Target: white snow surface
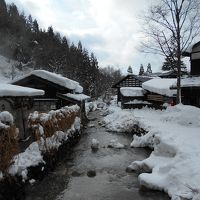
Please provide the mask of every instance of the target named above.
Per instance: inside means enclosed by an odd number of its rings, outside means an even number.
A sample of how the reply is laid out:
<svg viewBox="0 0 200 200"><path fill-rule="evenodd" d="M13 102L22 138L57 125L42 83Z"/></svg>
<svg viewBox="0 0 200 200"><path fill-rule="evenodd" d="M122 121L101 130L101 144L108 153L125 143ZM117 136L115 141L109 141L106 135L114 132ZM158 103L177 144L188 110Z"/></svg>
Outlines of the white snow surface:
<svg viewBox="0 0 200 200"><path fill-rule="evenodd" d="M142 84L142 88L151 92L156 93L162 95L172 97L170 96L176 95L177 91L178 90L172 89L170 89L171 86L175 84L176 84L176 79L172 79L166 78L167 79L161 78L163 79L159 78L161 79L157 78L156 78L145 82Z"/></svg>
<svg viewBox="0 0 200 200"><path fill-rule="evenodd" d="M108 147L112 148L121 149L125 147L124 145L120 143L117 139L114 139L110 141Z"/></svg>
<svg viewBox="0 0 200 200"><path fill-rule="evenodd" d="M37 96L44 95L44 92L45 91L36 89L25 87L14 85L3 83L4 84L0 84L0 97L9 96Z"/></svg>
<svg viewBox="0 0 200 200"><path fill-rule="evenodd" d="M125 121L131 120L132 126L137 123L138 125L149 132L141 137L135 135L131 144L132 147L145 147L147 146L153 148L153 152L151 153L150 157L142 161L135 161L128 167L134 170L140 170L144 172L139 175L139 183L151 189L162 190L169 194L172 200L180 200L184 199L199 200L200 194L200 109L192 106L187 106L179 104L179 105L173 107L171 106L162 111L147 108L131 110L122 110L117 107L112 107L113 113L105 117L106 126L111 130L116 131L127 131L126 129L131 128L131 124L124 126ZM145 173L144 171L147 167L153 171L150 173Z"/></svg>
<svg viewBox="0 0 200 200"><path fill-rule="evenodd" d="M121 94L126 97L139 97L144 96L145 90L140 87L121 87L120 90Z"/></svg>
<svg viewBox="0 0 200 200"><path fill-rule="evenodd" d="M99 141L97 139L93 138L92 140L91 147L93 149L98 149L99 147Z"/></svg>
<svg viewBox="0 0 200 200"><path fill-rule="evenodd" d="M71 98L75 100L80 101L90 99L90 96L88 96L84 94L74 94L69 93L65 94L62 95L66 95L64 96Z"/></svg>
<svg viewBox="0 0 200 200"><path fill-rule="evenodd" d="M73 90L77 93L82 93L83 91L82 85L81 87L78 82L75 81L62 76L62 75L54 73L44 70L35 70L31 72L30 73L15 80L14 81L14 82L25 78L26 77L33 75L34 75L41 78L57 84L66 88Z"/></svg>

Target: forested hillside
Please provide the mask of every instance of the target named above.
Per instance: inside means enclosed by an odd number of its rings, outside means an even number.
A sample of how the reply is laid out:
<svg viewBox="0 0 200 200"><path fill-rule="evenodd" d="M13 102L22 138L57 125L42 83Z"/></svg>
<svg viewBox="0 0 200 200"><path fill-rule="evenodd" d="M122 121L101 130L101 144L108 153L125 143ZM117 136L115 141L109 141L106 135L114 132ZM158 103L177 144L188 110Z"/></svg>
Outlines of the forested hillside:
<svg viewBox="0 0 200 200"><path fill-rule="evenodd" d="M19 63L16 67L22 70L24 66L36 69L44 69L53 72L62 74L67 77L78 81L84 88L86 94L96 97L100 95L114 83L121 78L121 74L120 70L115 70L109 67L105 69L99 69L98 62L96 57L93 52L89 54L87 49L82 46L81 41L76 45L69 42L69 39L59 33L54 31L53 27L50 26L47 30L41 29L36 19L33 19L31 15L25 16L23 12L21 14L15 4L11 4L7 5L4 0L0 0L0 54L7 57L18 61Z"/></svg>

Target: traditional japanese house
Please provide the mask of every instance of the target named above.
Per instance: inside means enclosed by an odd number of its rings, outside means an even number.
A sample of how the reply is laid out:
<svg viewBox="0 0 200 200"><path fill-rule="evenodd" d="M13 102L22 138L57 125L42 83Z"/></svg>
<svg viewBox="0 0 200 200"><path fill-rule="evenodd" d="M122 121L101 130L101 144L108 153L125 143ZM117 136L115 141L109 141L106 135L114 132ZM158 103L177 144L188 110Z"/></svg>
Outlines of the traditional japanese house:
<svg viewBox="0 0 200 200"><path fill-rule="evenodd" d="M43 90L40 90L31 88L18 86L9 84L0 84L0 111L7 111L11 113L13 115L15 124L19 129L19 139L24 139L28 136L27 127L27 121L29 113L33 111L34 109L33 104L33 100L34 98L38 98L45 95Z"/></svg>
<svg viewBox="0 0 200 200"><path fill-rule="evenodd" d="M65 94L78 94L82 93L83 89L78 82L72 80L57 74L53 73L43 70L35 70L29 74L22 77L12 82L12 84L29 87L37 89L41 89L45 91L45 95L41 97L35 98L33 100L33 105L35 109L35 110L42 111L48 111L52 109L58 109L63 106L74 104L78 102L80 103L83 102L79 100L74 101L73 99L68 98L67 99Z"/></svg>
<svg viewBox="0 0 200 200"><path fill-rule="evenodd" d="M118 103L120 100L122 104L126 103L135 99L142 99L143 96L138 97L138 91L140 90L140 94L142 94L142 83L143 83L151 79L150 77L140 76L135 75L131 74L129 74L121 80L112 86L112 88L116 88L117 90L117 99ZM131 91L135 90L135 92L132 92L132 95L125 95L121 93L126 90L127 92L127 87L131 87L133 88L129 90ZM135 96L133 95L134 93L135 95ZM138 88L139 88L141 89L137 89ZM124 88L126 89L123 89ZM124 101L126 102L123 102Z"/></svg>
<svg viewBox="0 0 200 200"><path fill-rule="evenodd" d="M176 89L171 89L171 86L176 83L176 79L172 79L166 78L167 79L161 78L154 78L142 84L142 88L146 90L147 91L146 96L146 100L156 106L160 106L166 103L173 105L174 105L176 98Z"/></svg>
<svg viewBox="0 0 200 200"><path fill-rule="evenodd" d="M200 42L197 43L191 46L185 51L183 52L183 56L187 56L190 57L191 66L190 75L190 76L186 78L181 80L181 87L182 103L187 105L191 105L195 106L200 107Z"/></svg>

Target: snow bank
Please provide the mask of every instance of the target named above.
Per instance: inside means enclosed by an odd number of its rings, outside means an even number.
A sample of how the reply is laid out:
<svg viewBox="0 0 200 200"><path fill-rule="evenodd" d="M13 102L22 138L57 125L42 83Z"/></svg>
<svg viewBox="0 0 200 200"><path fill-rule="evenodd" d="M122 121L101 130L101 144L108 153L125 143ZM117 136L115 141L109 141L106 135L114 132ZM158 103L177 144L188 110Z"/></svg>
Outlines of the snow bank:
<svg viewBox="0 0 200 200"><path fill-rule="evenodd" d="M134 136L134 139L131 145L135 147L142 147L147 146L154 147L154 150L149 158L138 163L133 161L132 165L140 168L143 166L147 166L152 169L152 173L144 173L139 176L140 184L152 189L164 190L166 192L174 199L180 197L188 199L195 198L195 194L190 188L198 188L200 183L200 169L199 165L200 161L200 144L199 140L200 126L200 109L190 106L177 105L176 107L170 107L165 111L160 112L156 111L144 112L138 110L134 115L140 117L140 121L146 125L150 130L147 135L140 137Z"/></svg>
<svg viewBox="0 0 200 200"><path fill-rule="evenodd" d="M195 200L200 199L200 164L199 166L200 160L200 109L192 106L177 105L173 107L169 107L165 110L161 111L147 108L131 110L121 110L118 108L112 108L114 112L106 117L105 118L108 123L107 125L114 130L123 125L124 121L130 120L133 123L137 123L144 129L148 131L147 134L140 137L135 135L131 145L133 147L145 147L147 146L153 148L153 151L149 158L142 161L134 161L129 167L129 169L136 170L142 172L139 176L139 180L140 184L152 189L166 191L173 200L190 199ZM121 119L117 120L116 116L117 116Z"/></svg>
<svg viewBox="0 0 200 200"><path fill-rule="evenodd" d="M170 96L176 95L177 91L174 89L170 89L171 86L176 83L176 79L172 79L166 78L167 79L162 78L162 79L155 78L145 82L142 84L142 88L151 92L167 96L172 97Z"/></svg>
<svg viewBox="0 0 200 200"><path fill-rule="evenodd" d="M117 107L111 107L109 110L110 114L105 117L104 118L102 122L105 126L108 131L117 132L132 132L134 124L138 124L138 122L134 116L129 114L131 113L127 110L123 110L122 112L121 108Z"/></svg>

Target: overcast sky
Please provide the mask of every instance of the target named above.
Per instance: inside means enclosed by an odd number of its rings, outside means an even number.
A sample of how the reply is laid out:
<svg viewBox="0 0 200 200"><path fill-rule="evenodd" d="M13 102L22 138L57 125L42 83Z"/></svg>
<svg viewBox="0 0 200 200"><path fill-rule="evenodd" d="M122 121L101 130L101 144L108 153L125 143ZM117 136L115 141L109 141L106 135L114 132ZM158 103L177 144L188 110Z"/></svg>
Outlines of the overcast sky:
<svg viewBox="0 0 200 200"><path fill-rule="evenodd" d="M155 55L150 55L144 54L138 51L138 47L142 38L142 26L138 16L147 11L149 0L6 0L7 4L13 2L22 10L24 10L25 14L30 14L37 19L41 28L48 28L49 26L53 26L54 30L59 32L69 38L71 42L77 43L80 39L82 43L90 52L93 51L97 57L100 67L104 67L108 65L114 66L121 69L125 73L129 65L132 66L134 73L138 73L141 64L143 64L145 68L149 62L151 63L153 72L158 71L161 67L162 59Z"/></svg>

